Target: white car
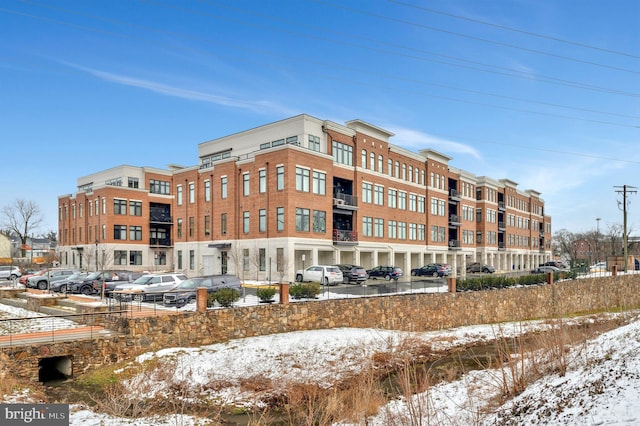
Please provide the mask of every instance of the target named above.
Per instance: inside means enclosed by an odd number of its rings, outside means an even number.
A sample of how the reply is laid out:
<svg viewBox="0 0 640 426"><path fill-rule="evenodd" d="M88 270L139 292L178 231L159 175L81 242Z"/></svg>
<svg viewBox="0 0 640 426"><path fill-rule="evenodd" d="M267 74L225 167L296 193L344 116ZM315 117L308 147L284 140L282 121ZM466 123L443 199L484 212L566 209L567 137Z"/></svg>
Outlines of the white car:
<svg viewBox="0 0 640 426"><path fill-rule="evenodd" d="M590 267L590 271L591 273L602 272L606 272L607 270L607 266L606 262L599 262L592 265Z"/></svg>
<svg viewBox="0 0 640 426"><path fill-rule="evenodd" d="M17 266L0 266L0 279L4 279L11 280L16 279L22 276L21 269Z"/></svg>
<svg viewBox="0 0 640 426"><path fill-rule="evenodd" d="M180 283L189 279L185 274L168 273L166 274L147 274L143 275L131 283L118 284L115 288L113 294L117 300L128 300L132 299L136 301L158 300L162 300L164 293L170 290Z"/></svg>
<svg viewBox="0 0 640 426"><path fill-rule="evenodd" d="M314 282L318 282L324 285L336 285L342 283L343 279L343 274L339 267L331 265L315 265L296 272L296 282L303 282L307 281Z"/></svg>

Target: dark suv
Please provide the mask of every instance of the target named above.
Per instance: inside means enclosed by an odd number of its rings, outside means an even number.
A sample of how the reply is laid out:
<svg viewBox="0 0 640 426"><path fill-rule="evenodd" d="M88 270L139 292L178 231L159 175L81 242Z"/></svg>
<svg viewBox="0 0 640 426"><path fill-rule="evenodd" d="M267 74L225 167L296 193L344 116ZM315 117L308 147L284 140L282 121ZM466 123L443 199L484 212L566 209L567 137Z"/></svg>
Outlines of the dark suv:
<svg viewBox="0 0 640 426"><path fill-rule="evenodd" d="M337 264L336 266L342 271L343 275L343 283L350 283L352 282L361 283L365 282L368 278L367 271L363 267L355 265L347 264Z"/></svg>
<svg viewBox="0 0 640 426"><path fill-rule="evenodd" d="M163 294L163 305L168 306L175 305L178 309L196 300L196 288L203 287L207 289L207 293L214 293L219 290L225 288L229 288L240 291L241 287L241 282L239 278L233 275L223 274L192 278L178 284L169 291Z"/></svg>
<svg viewBox="0 0 640 426"><path fill-rule="evenodd" d="M377 266L372 269L366 271L369 277L374 279L379 278L383 278L386 280L397 279L403 276L403 272L400 267L392 266Z"/></svg>
<svg viewBox="0 0 640 426"><path fill-rule="evenodd" d="M101 286L105 283L105 296L107 293L106 288L106 284L109 284L116 279L114 283L118 284L130 282L143 274L127 271L118 270L116 271L110 271L92 272L80 279L71 281L67 284L67 291L70 293L77 293L85 295L101 294Z"/></svg>

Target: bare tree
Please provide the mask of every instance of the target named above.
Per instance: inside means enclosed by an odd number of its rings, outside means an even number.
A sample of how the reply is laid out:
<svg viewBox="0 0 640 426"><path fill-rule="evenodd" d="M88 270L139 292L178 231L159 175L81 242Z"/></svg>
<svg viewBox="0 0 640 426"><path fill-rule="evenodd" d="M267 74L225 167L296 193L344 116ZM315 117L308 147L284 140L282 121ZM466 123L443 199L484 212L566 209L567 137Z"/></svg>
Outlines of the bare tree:
<svg viewBox="0 0 640 426"><path fill-rule="evenodd" d="M22 257L26 257L26 246L27 240L33 233L43 222L42 214L38 204L30 200L16 199L14 204L2 207L3 220L4 220L3 226L11 231L10 232L15 233L21 241L22 245Z"/></svg>

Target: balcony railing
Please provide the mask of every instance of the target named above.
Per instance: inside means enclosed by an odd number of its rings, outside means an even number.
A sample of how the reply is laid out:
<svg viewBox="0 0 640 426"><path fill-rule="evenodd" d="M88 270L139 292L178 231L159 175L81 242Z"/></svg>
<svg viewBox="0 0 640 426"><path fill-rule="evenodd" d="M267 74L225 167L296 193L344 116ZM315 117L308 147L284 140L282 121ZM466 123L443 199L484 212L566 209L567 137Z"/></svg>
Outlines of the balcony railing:
<svg viewBox="0 0 640 426"><path fill-rule="evenodd" d="M170 214L163 212L152 212L150 215L150 222L153 223L172 223L172 218Z"/></svg>
<svg viewBox="0 0 640 426"><path fill-rule="evenodd" d="M333 242L336 244L358 244L358 235L357 231L345 230L333 230Z"/></svg>
<svg viewBox="0 0 640 426"><path fill-rule="evenodd" d="M499 210L506 210L505 206L505 202L504 201L500 201L499 200L498 205Z"/></svg>
<svg viewBox="0 0 640 426"><path fill-rule="evenodd" d="M449 189L449 196L450 200L460 201L460 195L457 189L452 189Z"/></svg>
<svg viewBox="0 0 640 426"><path fill-rule="evenodd" d="M453 250L462 248L461 247L461 244L459 240L449 240L448 245L449 249Z"/></svg>
<svg viewBox="0 0 640 426"><path fill-rule="evenodd" d="M152 246L171 246L171 239L169 238L150 238L150 243L148 243Z"/></svg>
<svg viewBox="0 0 640 426"><path fill-rule="evenodd" d="M350 194L338 193L334 195L333 202L334 206L345 206L358 207L358 201L357 197Z"/></svg>

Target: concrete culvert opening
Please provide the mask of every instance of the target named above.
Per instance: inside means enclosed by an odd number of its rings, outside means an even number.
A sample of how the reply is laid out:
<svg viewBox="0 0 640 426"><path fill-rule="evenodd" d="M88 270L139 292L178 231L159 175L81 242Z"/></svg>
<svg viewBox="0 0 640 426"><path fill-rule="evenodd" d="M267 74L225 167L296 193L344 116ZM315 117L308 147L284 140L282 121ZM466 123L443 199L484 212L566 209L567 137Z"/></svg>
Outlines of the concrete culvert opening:
<svg viewBox="0 0 640 426"><path fill-rule="evenodd" d="M59 357L42 358L39 362L39 382L46 383L56 381L65 380L72 376L72 362L70 356L57 356Z"/></svg>

